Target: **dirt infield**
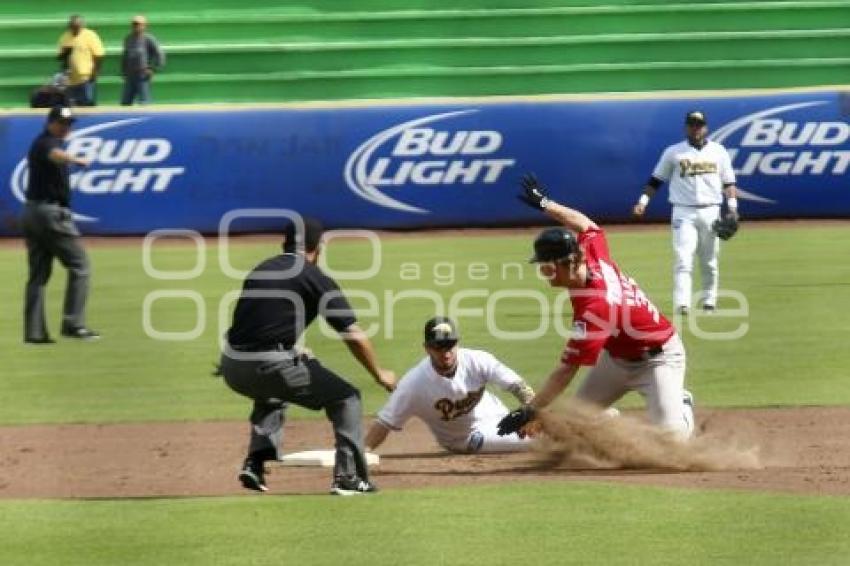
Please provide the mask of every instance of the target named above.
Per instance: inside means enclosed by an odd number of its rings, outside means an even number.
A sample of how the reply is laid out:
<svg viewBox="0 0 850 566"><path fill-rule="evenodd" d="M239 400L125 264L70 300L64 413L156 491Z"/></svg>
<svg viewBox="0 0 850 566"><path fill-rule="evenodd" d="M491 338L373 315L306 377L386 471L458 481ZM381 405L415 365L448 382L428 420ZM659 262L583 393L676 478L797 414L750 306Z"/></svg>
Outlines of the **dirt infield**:
<svg viewBox="0 0 850 566"><path fill-rule="evenodd" d="M393 434L379 451L382 462L373 475L384 491L414 487L508 482L518 480L585 480L699 488L730 488L827 495L850 496L850 407L704 410L697 415L704 435L760 447L761 468L682 472L592 465L543 466L540 453L466 456L446 454L435 444L427 430L416 421L401 433ZM147 424L24 426L0 427L0 498L103 498L252 494L241 489L234 478L246 443L247 423L157 423ZM330 469L273 467L267 477L271 493L302 494L325 493L330 483ZM288 422L285 431L286 452L330 447L333 441L329 426L324 420Z"/></svg>

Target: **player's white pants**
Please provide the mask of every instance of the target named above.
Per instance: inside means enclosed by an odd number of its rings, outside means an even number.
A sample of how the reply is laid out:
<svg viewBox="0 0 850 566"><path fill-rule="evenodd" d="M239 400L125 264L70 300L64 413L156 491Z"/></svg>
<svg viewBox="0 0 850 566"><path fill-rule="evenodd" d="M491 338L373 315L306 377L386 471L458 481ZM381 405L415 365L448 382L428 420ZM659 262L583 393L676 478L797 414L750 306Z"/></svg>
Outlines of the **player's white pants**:
<svg viewBox="0 0 850 566"><path fill-rule="evenodd" d="M509 413L506 408L504 414L496 415L484 421L479 421L466 439L450 446L443 446L450 451L460 453L493 453L520 452L530 450L533 440L527 437L522 439L516 433L503 436L497 434L498 422Z"/></svg>
<svg viewBox="0 0 850 566"><path fill-rule="evenodd" d="M684 390L686 359L684 347L678 335L674 334L663 346L662 352L655 357L642 361L628 361L612 357L607 351L603 351L598 362L590 371L576 393L578 399L604 407L609 407L629 391L635 391L645 398L649 418L651 422L684 438L690 437L694 428L694 418L691 395Z"/></svg>
<svg viewBox="0 0 850 566"><path fill-rule="evenodd" d="M515 433L503 436L499 436L497 432L497 425L501 417L493 421L485 423L472 433L467 441L466 452L471 453L486 453L517 452L526 451L531 448L532 439L528 438L521 438Z"/></svg>
<svg viewBox="0 0 850 566"><path fill-rule="evenodd" d="M674 205L672 215L672 229L673 245L675 253L673 302L675 307L691 307L693 259L695 253L699 259L702 283L702 302L716 307L719 272L719 240L712 229L712 223L720 217L720 207L715 205L700 207Z"/></svg>

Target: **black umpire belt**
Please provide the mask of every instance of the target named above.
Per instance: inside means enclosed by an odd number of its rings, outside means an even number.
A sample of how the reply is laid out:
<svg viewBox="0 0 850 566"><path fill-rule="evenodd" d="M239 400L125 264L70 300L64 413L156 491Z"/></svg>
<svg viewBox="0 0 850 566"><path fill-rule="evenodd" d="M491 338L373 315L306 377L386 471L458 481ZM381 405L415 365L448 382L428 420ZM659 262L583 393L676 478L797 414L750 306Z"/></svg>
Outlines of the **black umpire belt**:
<svg viewBox="0 0 850 566"><path fill-rule="evenodd" d="M37 205L57 205L68 208L69 204L56 199L29 199L25 202L28 204Z"/></svg>
<svg viewBox="0 0 850 566"><path fill-rule="evenodd" d="M297 355L299 352L291 346L281 343L275 343L273 344L256 344L236 345L230 344L230 348L235 351L244 352L270 352L274 351L281 352L289 352L293 354L293 356Z"/></svg>
<svg viewBox="0 0 850 566"><path fill-rule="evenodd" d="M629 362L640 362L649 360L655 358L663 352L663 345L658 345L647 349L638 357L628 358L623 358Z"/></svg>

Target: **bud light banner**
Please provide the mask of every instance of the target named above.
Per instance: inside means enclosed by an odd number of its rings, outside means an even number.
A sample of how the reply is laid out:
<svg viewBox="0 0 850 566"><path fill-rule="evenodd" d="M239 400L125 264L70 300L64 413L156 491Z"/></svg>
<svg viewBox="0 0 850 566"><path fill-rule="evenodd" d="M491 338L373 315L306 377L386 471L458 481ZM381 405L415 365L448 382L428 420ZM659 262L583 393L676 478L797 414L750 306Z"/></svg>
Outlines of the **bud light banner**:
<svg viewBox="0 0 850 566"><path fill-rule="evenodd" d="M684 115L695 108L707 114L710 138L728 148L738 178L740 209L744 218L850 217L850 193L847 180L850 163L850 95L827 90L774 94L660 98L632 97L486 100L451 103L322 107L150 109L82 112L66 142L67 152L90 161L90 167L71 169L72 208L82 232L96 234L140 234L160 228L185 228L213 234L226 214L237 209L289 209L322 219L329 227L366 228L463 227L541 223L541 216L515 199L519 177L533 171L557 199L601 221L625 220L664 148L684 139ZM14 234L28 184L28 147L44 127L44 117L29 112L0 114L0 170L5 186L0 197L0 234ZM240 232L278 229L279 218L256 214L231 226ZM670 214L665 187L649 206L648 217L661 220Z"/></svg>

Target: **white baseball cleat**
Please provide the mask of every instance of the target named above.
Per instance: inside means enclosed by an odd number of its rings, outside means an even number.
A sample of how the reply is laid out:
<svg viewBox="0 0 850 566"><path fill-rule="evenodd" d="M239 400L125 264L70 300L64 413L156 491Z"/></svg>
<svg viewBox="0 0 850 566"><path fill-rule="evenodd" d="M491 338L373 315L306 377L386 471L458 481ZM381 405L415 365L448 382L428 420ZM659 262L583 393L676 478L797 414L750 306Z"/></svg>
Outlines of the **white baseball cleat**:
<svg viewBox="0 0 850 566"><path fill-rule="evenodd" d="M695 427L694 404L694 399L692 394L688 391L684 389L683 394L683 418L686 424L687 433L689 438L693 436Z"/></svg>
<svg viewBox="0 0 850 566"><path fill-rule="evenodd" d="M331 494L343 496L359 495L379 492L378 488L372 483L356 477L347 477L341 476L334 479L330 492Z"/></svg>
<svg viewBox="0 0 850 566"><path fill-rule="evenodd" d="M607 408L603 411L603 415L608 418L617 418L621 416L620 412L616 407L612 406Z"/></svg>

